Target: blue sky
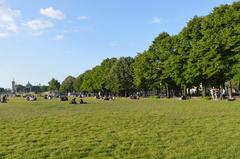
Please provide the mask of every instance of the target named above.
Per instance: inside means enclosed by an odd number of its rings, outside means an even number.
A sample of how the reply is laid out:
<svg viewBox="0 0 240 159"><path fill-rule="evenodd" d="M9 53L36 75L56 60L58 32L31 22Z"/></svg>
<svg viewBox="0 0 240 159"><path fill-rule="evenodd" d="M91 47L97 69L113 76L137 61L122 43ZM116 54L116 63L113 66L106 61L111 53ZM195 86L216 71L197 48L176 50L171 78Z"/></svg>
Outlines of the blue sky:
<svg viewBox="0 0 240 159"><path fill-rule="evenodd" d="M214 7L221 4L232 3L234 0L203 0L199 1L189 0L130 0L54 0L0 0L0 80L0 87L11 87L11 79L15 79L17 83L25 84L29 81L33 84L46 84L53 77L61 81L68 75L78 76L78 75L100 63L104 59L108 57L133 56L142 51L148 48L154 38L161 32L165 31L171 34L177 34L194 15L203 16L211 12Z"/></svg>

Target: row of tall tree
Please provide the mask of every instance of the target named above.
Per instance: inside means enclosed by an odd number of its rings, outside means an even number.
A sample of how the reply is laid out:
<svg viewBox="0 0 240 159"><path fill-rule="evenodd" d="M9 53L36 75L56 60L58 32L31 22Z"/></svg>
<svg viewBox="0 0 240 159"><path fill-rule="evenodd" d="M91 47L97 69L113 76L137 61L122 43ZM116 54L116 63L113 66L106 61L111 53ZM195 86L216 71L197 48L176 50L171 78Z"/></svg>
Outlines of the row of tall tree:
<svg viewBox="0 0 240 159"><path fill-rule="evenodd" d="M116 58L106 59L100 64L102 65L97 66L92 69L87 71L80 75L76 78L69 76L60 84L56 79L52 79L49 83L49 91L53 91L58 90L62 93L75 92L93 93L97 93L101 92L103 94L117 94L121 96L127 96L135 90L133 75L133 67L134 59L131 57L122 57L118 59Z"/></svg>
<svg viewBox="0 0 240 159"><path fill-rule="evenodd" d="M127 96L132 93L139 91L146 92L150 90L155 90L158 92L165 92L167 97L174 95L186 95L187 89L195 87L202 96L206 96L207 92L207 88L214 87L218 88L222 91L227 86L230 88L234 86L239 88L240 74L240 2L235 2L230 5L222 5L215 8L209 15L201 17L196 16L188 22L186 27L184 27L180 33L176 35L170 35L164 32L154 39L153 43L146 51L138 54L135 58L129 57L113 58L105 59L99 66L87 71L75 78L70 76L65 79L62 84L58 83L55 87L62 92L86 92L97 93L97 92L117 94L121 96ZM52 89L50 85L49 89Z"/></svg>

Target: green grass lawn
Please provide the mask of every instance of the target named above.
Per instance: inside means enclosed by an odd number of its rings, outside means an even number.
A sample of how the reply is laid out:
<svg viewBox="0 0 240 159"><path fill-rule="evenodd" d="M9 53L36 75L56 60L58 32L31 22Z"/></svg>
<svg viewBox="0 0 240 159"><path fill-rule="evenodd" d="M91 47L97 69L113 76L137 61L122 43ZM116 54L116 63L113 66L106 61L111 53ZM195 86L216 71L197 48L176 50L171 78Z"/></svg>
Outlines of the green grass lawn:
<svg viewBox="0 0 240 159"><path fill-rule="evenodd" d="M240 158L240 102L212 101L197 100L181 101L175 100L143 99L136 101L128 99L118 99L115 101L104 101L92 99L86 99L91 104L83 105L69 105L68 102L62 103L57 100L49 101L42 100L35 102L27 102L22 99L10 99L9 104L0 104L0 158L65 158L120 158L208 158Z"/></svg>

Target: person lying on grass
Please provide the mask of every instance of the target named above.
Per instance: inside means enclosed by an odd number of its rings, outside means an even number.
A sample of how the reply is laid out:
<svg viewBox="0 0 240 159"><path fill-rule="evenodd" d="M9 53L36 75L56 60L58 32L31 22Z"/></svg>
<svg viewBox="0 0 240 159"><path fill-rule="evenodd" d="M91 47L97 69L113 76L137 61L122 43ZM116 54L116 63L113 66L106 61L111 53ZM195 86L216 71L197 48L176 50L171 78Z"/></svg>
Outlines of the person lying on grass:
<svg viewBox="0 0 240 159"><path fill-rule="evenodd" d="M71 104L88 104L82 100L84 99L80 99L80 102L78 102L77 103L76 98L73 98L70 103Z"/></svg>

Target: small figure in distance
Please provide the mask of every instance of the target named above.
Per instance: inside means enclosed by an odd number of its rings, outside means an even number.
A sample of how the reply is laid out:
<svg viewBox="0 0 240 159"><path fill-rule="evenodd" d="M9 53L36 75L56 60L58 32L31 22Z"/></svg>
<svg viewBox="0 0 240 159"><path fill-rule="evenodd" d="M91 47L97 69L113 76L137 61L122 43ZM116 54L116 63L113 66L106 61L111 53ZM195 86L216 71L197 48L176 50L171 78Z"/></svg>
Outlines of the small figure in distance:
<svg viewBox="0 0 240 159"><path fill-rule="evenodd" d="M37 97L36 96L32 96L32 101L37 101Z"/></svg>
<svg viewBox="0 0 240 159"><path fill-rule="evenodd" d="M73 105L77 104L88 104L82 100L84 99L82 99L81 98L79 103L77 101L76 103L76 98L73 98L70 103L71 104L75 104Z"/></svg>
<svg viewBox="0 0 240 159"><path fill-rule="evenodd" d="M98 95L96 95L95 97L96 99L100 99L102 98Z"/></svg>
<svg viewBox="0 0 240 159"><path fill-rule="evenodd" d="M76 99L77 98L73 98L70 103L71 104L77 104Z"/></svg>
<svg viewBox="0 0 240 159"><path fill-rule="evenodd" d="M229 98L226 100L231 101L235 101L237 99L233 98Z"/></svg>
<svg viewBox="0 0 240 159"><path fill-rule="evenodd" d="M137 95L132 95L128 98L135 100L139 100L141 98Z"/></svg>
<svg viewBox="0 0 240 159"><path fill-rule="evenodd" d="M53 96L49 95L44 95L44 99L47 100L52 100L53 98Z"/></svg>
<svg viewBox="0 0 240 159"><path fill-rule="evenodd" d="M108 96L104 96L104 98L102 99L109 101L110 100Z"/></svg>
<svg viewBox="0 0 240 159"><path fill-rule="evenodd" d="M68 101L68 97L64 96L61 96L60 99L60 101Z"/></svg>
<svg viewBox="0 0 240 159"><path fill-rule="evenodd" d="M33 95L27 95L26 98L27 101L37 101L37 98Z"/></svg>
<svg viewBox="0 0 240 159"><path fill-rule="evenodd" d="M111 95L110 97L109 95L109 99L114 101L115 99L115 97Z"/></svg>
<svg viewBox="0 0 240 159"><path fill-rule="evenodd" d="M48 95L44 95L44 99L48 100L46 99L48 99Z"/></svg>
<svg viewBox="0 0 240 159"><path fill-rule="evenodd" d="M178 99L181 100L187 100L186 96L182 96Z"/></svg>
<svg viewBox="0 0 240 159"><path fill-rule="evenodd" d="M26 100L29 101L30 101L30 97L28 96L26 96Z"/></svg>
<svg viewBox="0 0 240 159"><path fill-rule="evenodd" d="M1 103L7 103L7 95L3 95L0 100Z"/></svg>
<svg viewBox="0 0 240 159"><path fill-rule="evenodd" d="M79 105L80 104L88 104L82 100L84 99L80 99Z"/></svg>
<svg viewBox="0 0 240 159"><path fill-rule="evenodd" d="M138 96L137 94L136 99L139 100L140 98L139 94Z"/></svg>

